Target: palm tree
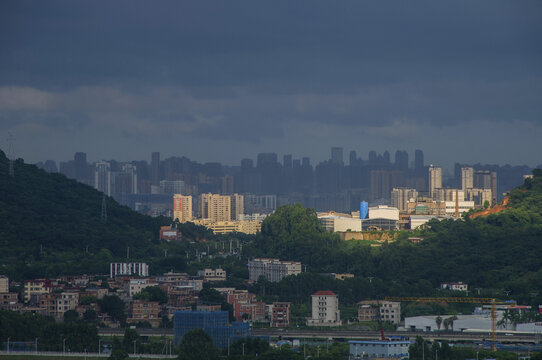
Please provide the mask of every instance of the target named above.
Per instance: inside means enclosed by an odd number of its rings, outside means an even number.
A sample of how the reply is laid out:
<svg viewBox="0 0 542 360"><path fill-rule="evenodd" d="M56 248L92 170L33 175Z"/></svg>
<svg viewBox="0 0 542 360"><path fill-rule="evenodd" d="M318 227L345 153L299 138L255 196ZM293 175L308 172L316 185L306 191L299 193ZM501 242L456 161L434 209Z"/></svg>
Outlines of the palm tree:
<svg viewBox="0 0 542 360"><path fill-rule="evenodd" d="M439 331L440 331L442 322L443 322L443 320L441 316L437 316L437 318L435 320L436 323Z"/></svg>
<svg viewBox="0 0 542 360"><path fill-rule="evenodd" d="M448 331L450 324L450 320L451 319L447 318L443 320L443 324L445 328L446 331Z"/></svg>
<svg viewBox="0 0 542 360"><path fill-rule="evenodd" d="M453 315L455 316L450 317L449 319L451 327L452 332L454 331L453 327L454 323L453 322L458 319L457 316Z"/></svg>

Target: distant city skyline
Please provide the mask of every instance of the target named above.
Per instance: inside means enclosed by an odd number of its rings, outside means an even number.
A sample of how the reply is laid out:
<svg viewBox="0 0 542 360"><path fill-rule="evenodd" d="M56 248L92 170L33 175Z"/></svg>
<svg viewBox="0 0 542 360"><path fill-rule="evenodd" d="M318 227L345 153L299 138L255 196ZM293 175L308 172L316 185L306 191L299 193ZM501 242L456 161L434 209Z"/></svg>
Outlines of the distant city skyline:
<svg viewBox="0 0 542 360"><path fill-rule="evenodd" d="M320 0L308 2L256 2L244 0L199 2L93 1L88 2L9 0L0 3L0 44L0 149L7 149L8 132L15 138L14 154L32 163L49 159L69 160L76 151L87 152L89 161L116 159L126 161L148 159L152 151L161 151L162 157L183 156L199 161L238 165L240 159L267 152L310 157L316 163L329 158L330 147L343 146L345 158L352 149L365 159L369 151L424 150L427 163L450 169L455 162L538 166L541 162L542 116L542 8L538 1L511 2L498 0L400 3L347 1L339 4Z"/></svg>

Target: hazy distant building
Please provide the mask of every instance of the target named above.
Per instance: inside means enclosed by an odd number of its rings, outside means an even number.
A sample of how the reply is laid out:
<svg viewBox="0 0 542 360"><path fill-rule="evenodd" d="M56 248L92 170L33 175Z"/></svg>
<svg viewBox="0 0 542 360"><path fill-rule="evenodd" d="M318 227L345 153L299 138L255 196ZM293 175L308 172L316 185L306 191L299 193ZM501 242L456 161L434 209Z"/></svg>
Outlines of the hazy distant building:
<svg viewBox="0 0 542 360"><path fill-rule="evenodd" d="M465 199L465 191L457 189L446 189L438 188L433 191L433 199L436 201L455 201L457 196L458 201L464 201Z"/></svg>
<svg viewBox="0 0 542 360"><path fill-rule="evenodd" d="M240 216L244 214L244 196L239 194L235 194L231 195L231 220L239 220Z"/></svg>
<svg viewBox="0 0 542 360"><path fill-rule="evenodd" d="M416 201L419 192L415 189L409 188L394 188L391 193L391 206L397 208L402 212L407 212L407 203L410 201Z"/></svg>
<svg viewBox="0 0 542 360"><path fill-rule="evenodd" d="M417 149L415 152L414 169L417 175L419 175L423 174L424 166L424 155L422 150Z"/></svg>
<svg viewBox="0 0 542 360"><path fill-rule="evenodd" d="M486 201L490 206L494 205L493 198L492 189L474 188L472 189L468 189L466 197L469 201L473 201L476 208L482 208Z"/></svg>
<svg viewBox="0 0 542 360"><path fill-rule="evenodd" d="M462 168L461 169L461 189L465 191L468 189L470 189L474 188L474 169L471 167L464 167Z"/></svg>
<svg viewBox="0 0 542 360"><path fill-rule="evenodd" d="M111 180L110 163L108 162L102 161L96 163L95 167L94 182L94 186L97 190L102 192L111 197Z"/></svg>
<svg viewBox="0 0 542 360"><path fill-rule="evenodd" d="M331 163L339 165L344 165L343 154L343 148L341 147L332 147L331 150Z"/></svg>
<svg viewBox="0 0 542 360"><path fill-rule="evenodd" d="M179 194L175 194L173 198L173 220L178 220L182 223L192 221L193 216L192 207L192 196L187 196Z"/></svg>
<svg viewBox="0 0 542 360"><path fill-rule="evenodd" d="M370 170L370 200L374 201L378 199L389 199L391 190L391 186L390 182L391 178L390 176L390 172L386 170Z"/></svg>
<svg viewBox="0 0 542 360"><path fill-rule="evenodd" d="M182 180L177 180L173 181L167 180L161 180L160 183L159 189L161 194L186 194L186 189L185 182Z"/></svg>
<svg viewBox="0 0 542 360"><path fill-rule="evenodd" d="M489 203L496 204L497 200L497 173L492 171L484 170L479 170L474 172L474 188L485 189L490 189L492 192L492 199Z"/></svg>
<svg viewBox="0 0 542 360"><path fill-rule="evenodd" d="M404 171L408 170L409 166L409 159L408 152L406 151L401 151L397 150L395 154L395 166L396 168Z"/></svg>
<svg viewBox="0 0 542 360"><path fill-rule="evenodd" d="M138 175L137 168L135 165L129 164L125 164L122 168L123 172L125 176L126 186L125 185L126 193L137 194L138 192Z"/></svg>
<svg viewBox="0 0 542 360"><path fill-rule="evenodd" d="M152 185L158 186L159 185L160 177L160 153L158 152L152 152L151 157L151 177Z"/></svg>
<svg viewBox="0 0 542 360"><path fill-rule="evenodd" d="M442 170L440 167L436 167L432 165L429 168L429 196L432 197L435 190L435 189L442 188Z"/></svg>
<svg viewBox="0 0 542 360"><path fill-rule="evenodd" d="M87 158L86 153L82 152L76 152L74 156L74 171L75 179L81 182L87 182L88 177L88 169Z"/></svg>
<svg viewBox="0 0 542 360"><path fill-rule="evenodd" d="M277 205L277 195L258 195L248 194L244 196L245 206L244 204L245 213L250 214L257 213L261 213L268 214L272 212L276 209Z"/></svg>

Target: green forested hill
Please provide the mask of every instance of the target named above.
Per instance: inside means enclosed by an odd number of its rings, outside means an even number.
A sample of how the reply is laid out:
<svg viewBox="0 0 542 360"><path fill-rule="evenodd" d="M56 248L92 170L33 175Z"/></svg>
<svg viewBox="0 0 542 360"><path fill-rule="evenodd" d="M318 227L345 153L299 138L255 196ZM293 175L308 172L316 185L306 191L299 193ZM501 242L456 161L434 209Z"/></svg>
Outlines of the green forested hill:
<svg viewBox="0 0 542 360"><path fill-rule="evenodd" d="M0 151L0 260L3 267L0 271L18 279L72 272L105 272L104 264L113 258L125 255L127 246L135 257L143 251L151 241L157 239L160 227L168 219L156 219L139 214L117 203L112 198L107 198L107 222L101 222L102 193L90 187L69 179L60 174L51 174L18 160L14 163L15 177L8 176L8 161L4 153ZM90 258L81 259L73 254L87 253L87 245Z"/></svg>
<svg viewBox="0 0 542 360"><path fill-rule="evenodd" d="M325 287L339 292L343 299L357 292L356 299L378 295L411 296L430 296L443 281L462 281L468 283L473 293L477 293L479 288L484 294L499 297L509 296L521 301L531 303L542 303L542 169L534 170L535 177L510 193L510 207L499 213L471 220L468 216L461 220L431 221L427 229L412 233L402 232L396 242L375 248L361 242L348 241L340 242L330 233L325 233L315 219L315 213L298 205L280 208L264 221L261 234L256 239L261 256L276 256L285 259L302 261L313 272L348 272L356 274L356 279L347 281L346 291L342 282L327 283ZM300 289L307 289L299 294L299 300L318 289L319 278L312 288L307 280L301 285L292 279L290 289L286 283L277 286L269 285L267 291L275 294L289 294L293 301ZM413 235L420 236L425 240L418 244L411 243L406 237Z"/></svg>

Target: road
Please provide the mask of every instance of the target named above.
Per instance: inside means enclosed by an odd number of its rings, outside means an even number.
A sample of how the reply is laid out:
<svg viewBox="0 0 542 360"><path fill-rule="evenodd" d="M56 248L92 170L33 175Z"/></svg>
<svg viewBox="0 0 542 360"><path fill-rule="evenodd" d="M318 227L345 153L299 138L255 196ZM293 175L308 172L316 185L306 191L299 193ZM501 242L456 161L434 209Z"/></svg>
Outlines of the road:
<svg viewBox="0 0 542 360"><path fill-rule="evenodd" d="M253 335L268 336L275 338L282 337L283 339L298 338L329 339L358 340L376 340L380 338L380 333L375 331L347 330L323 330L301 329L269 329L253 329ZM400 336L414 338L419 335L426 339L431 339L453 341L490 341L492 335L488 332L482 333L444 332L440 333L432 332L399 332L386 332L386 336ZM534 343L539 342L540 336L533 334L518 334L510 335L498 334L497 341L501 343ZM173 336L173 329L136 329L141 336ZM124 335L124 329L113 329L103 328L99 330L99 335L104 336Z"/></svg>

